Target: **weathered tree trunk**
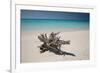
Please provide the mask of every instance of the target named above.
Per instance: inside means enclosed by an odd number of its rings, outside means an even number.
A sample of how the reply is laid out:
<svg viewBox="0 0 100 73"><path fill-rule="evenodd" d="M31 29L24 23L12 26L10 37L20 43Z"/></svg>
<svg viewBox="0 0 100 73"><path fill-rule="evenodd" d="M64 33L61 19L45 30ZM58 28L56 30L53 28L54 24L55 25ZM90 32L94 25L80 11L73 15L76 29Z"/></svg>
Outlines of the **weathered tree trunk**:
<svg viewBox="0 0 100 73"><path fill-rule="evenodd" d="M57 55L65 55L63 56L67 55L76 56L72 53L69 53L61 50L61 46L66 44L70 44L70 40L66 41L62 40L61 41L59 37L56 36L60 33L56 33L52 32L49 37L49 39L46 34L41 34L39 37L38 35L38 39L42 42L44 43L40 46L40 53L44 53L44 52L48 51L52 52Z"/></svg>

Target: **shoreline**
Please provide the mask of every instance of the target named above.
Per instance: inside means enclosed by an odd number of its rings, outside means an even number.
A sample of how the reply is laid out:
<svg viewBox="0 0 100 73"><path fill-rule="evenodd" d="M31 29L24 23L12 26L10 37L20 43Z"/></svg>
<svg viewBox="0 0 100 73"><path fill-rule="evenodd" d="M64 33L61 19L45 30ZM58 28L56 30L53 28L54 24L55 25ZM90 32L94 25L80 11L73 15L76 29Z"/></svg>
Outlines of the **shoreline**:
<svg viewBox="0 0 100 73"><path fill-rule="evenodd" d="M32 29L30 30L21 30L22 35L24 33L29 33L36 32L37 34L37 32L41 33L39 32L43 33L41 32L45 33L48 32L46 33L50 32L48 33L55 32L72 32L83 31L87 31L88 30L89 32L89 28L69 28L65 29L59 29L55 30L55 29L50 30L52 29L42 30L41 29L37 30Z"/></svg>

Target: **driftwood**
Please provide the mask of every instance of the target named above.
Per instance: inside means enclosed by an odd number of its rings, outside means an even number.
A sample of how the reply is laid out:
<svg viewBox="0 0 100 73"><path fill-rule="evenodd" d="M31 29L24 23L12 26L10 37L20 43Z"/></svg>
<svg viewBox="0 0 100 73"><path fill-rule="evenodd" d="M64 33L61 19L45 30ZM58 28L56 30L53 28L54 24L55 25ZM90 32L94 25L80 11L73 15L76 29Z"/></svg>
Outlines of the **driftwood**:
<svg viewBox="0 0 100 73"><path fill-rule="evenodd" d="M40 51L40 53L43 53L47 51L52 52L57 55L65 55L63 56L68 55L75 56L75 54L64 51L61 50L61 46L66 44L70 44L70 40L66 41L62 40L59 39L61 38L56 36L60 33L59 32L57 33L52 32L48 38L47 35L48 34L40 34L38 37L38 39L42 42L44 43L40 46L39 45Z"/></svg>

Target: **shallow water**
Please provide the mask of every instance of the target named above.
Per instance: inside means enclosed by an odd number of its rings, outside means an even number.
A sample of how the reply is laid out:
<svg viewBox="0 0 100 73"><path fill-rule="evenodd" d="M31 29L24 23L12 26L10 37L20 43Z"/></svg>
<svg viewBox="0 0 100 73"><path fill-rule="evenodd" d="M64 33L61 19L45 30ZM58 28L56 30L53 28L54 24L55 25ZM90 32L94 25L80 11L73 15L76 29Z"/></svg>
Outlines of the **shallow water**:
<svg viewBox="0 0 100 73"><path fill-rule="evenodd" d="M58 19L21 19L21 30L25 31L30 30L39 30L39 29L43 30L50 29L50 30L55 29L62 29L75 28L76 29L77 28L81 28L79 29L83 28L87 28L88 30L89 26L89 21L83 20L72 20Z"/></svg>

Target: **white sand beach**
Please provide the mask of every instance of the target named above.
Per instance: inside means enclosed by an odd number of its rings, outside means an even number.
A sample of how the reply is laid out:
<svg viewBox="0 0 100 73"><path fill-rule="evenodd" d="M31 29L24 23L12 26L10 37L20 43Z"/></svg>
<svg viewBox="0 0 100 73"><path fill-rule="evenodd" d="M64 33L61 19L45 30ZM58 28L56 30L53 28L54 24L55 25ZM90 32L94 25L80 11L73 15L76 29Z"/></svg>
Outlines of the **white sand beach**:
<svg viewBox="0 0 100 73"><path fill-rule="evenodd" d="M55 31L57 30L54 31L55 30L50 31L34 31L36 30L26 32L22 32L21 35L21 63L41 62L47 62L60 61L77 60L88 60L89 58L89 29L79 29L75 30L77 29L69 30L65 29L65 30L59 32L62 32L58 35L61 36L62 41L63 40L68 40L72 41L69 43L71 43L70 45L66 45L62 46L61 50L62 48L62 50L68 52L73 53L77 56L76 57L70 56L55 55L54 53L50 52L47 51L47 52L41 54L40 51L41 50L37 47L40 46L42 44L37 37L38 37L39 34L43 33L47 33L48 35L53 31L53 32L57 32L59 30Z"/></svg>

